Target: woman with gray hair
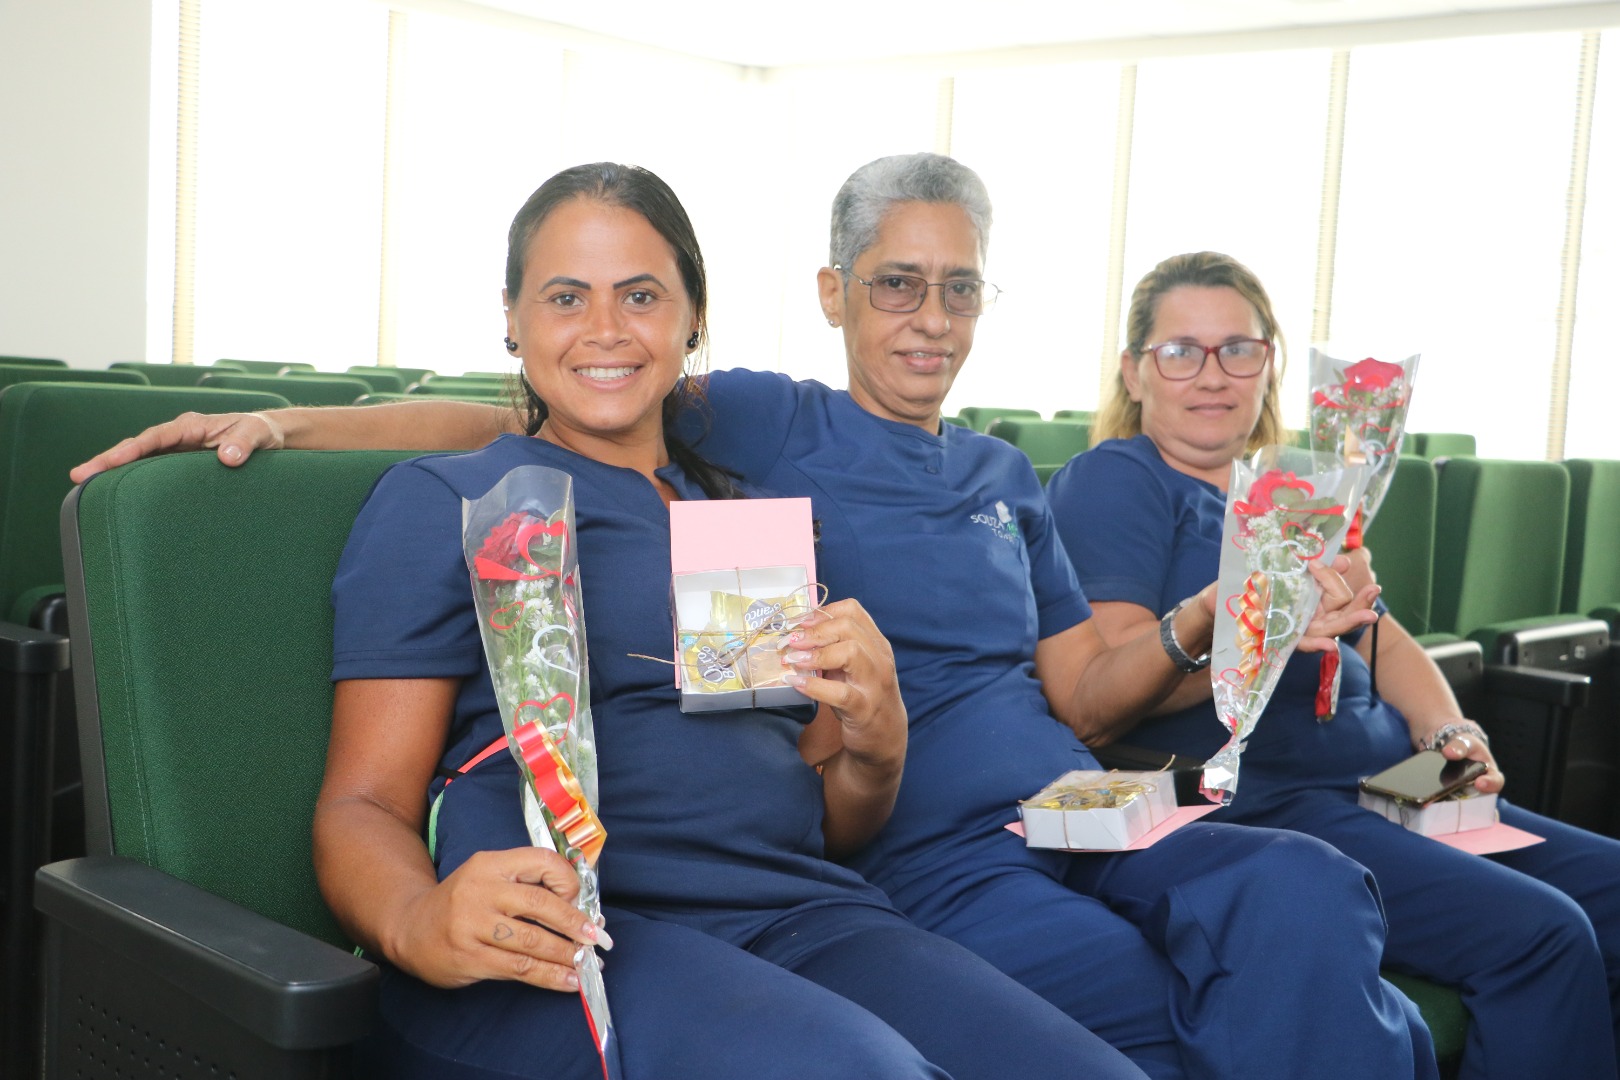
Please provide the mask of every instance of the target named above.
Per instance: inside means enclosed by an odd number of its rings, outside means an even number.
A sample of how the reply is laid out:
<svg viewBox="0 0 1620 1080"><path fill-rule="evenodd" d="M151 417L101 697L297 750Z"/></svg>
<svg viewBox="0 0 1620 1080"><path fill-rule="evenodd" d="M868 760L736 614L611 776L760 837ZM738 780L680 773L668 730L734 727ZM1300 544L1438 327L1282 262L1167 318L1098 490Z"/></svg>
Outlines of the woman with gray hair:
<svg viewBox="0 0 1620 1080"><path fill-rule="evenodd" d="M1430 1039L1410 1002L1378 977L1385 930L1376 890L1366 870L1326 845L1298 834L1194 823L1141 852L1077 854L1031 849L1005 827L1017 819L1016 803L1065 771L1097 765L1071 728L1090 719L1146 712L1179 682L1179 670L1156 640L1107 648L1095 629L1029 461L1010 444L941 422L940 409L996 291L983 278L991 205L977 174L946 156L922 154L880 159L855 171L835 198L830 261L816 275L822 311L844 340L849 390L738 369L707 377L707 422L688 432L698 453L769 492L810 497L820 526L819 573L833 598L857 597L891 641L911 727L905 770L889 823L850 862L920 924L966 945L1085 1024L1155 1077L1434 1077ZM216 446L228 464L263 446L399 445L450 449L482 444L506 420L478 407L437 403L393 412L288 410L257 419L183 418L97 460L102 465L171 445ZM1372 616L1335 580L1332 605L1312 625L1316 645ZM1177 641L1196 653L1212 635L1212 602L1184 608L1174 624ZM837 752L837 733L815 722L800 745L811 764Z"/></svg>

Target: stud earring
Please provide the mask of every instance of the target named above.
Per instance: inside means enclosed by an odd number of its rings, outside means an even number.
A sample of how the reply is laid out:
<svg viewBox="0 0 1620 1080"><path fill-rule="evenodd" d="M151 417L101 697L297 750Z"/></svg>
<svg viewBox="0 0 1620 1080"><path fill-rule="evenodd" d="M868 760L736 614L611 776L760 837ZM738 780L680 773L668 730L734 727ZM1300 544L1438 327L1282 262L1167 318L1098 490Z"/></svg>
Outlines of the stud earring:
<svg viewBox="0 0 1620 1080"><path fill-rule="evenodd" d="M828 325L835 328L840 324L834 319L829 317L827 320Z"/></svg>
<svg viewBox="0 0 1620 1080"><path fill-rule="evenodd" d="M688 351L696 349L699 343L700 335L698 331L694 331L686 343L686 348Z"/></svg>
<svg viewBox="0 0 1620 1080"><path fill-rule="evenodd" d="M519 347L517 342L509 337L505 337L504 340L505 347L508 352L515 353Z"/></svg>

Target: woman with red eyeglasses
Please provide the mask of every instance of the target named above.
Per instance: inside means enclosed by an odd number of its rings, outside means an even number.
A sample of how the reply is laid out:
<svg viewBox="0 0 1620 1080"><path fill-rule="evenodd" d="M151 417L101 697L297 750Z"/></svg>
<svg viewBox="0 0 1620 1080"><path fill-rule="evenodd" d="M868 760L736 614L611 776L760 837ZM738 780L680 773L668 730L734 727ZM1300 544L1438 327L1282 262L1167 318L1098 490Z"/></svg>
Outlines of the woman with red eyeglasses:
<svg viewBox="0 0 1620 1080"><path fill-rule="evenodd" d="M1427 747L1488 766L1475 785L1482 792L1500 792L1504 783L1480 726L1463 717L1447 684L1421 647L1385 612L1375 633L1348 633L1340 643L1342 679L1336 715L1330 722L1317 722L1318 660L1297 656L1286 669L1245 752L1239 794L1211 819L1296 830L1324 839L1374 872L1389 920L1385 966L1458 988L1473 1017L1461 1077L1577 1076L1596 1078L1616 1076L1615 1006L1620 963L1620 843L1501 803L1501 820L1547 839L1539 845L1488 857L1468 854L1402 828L1357 805L1357 781ZM1053 475L1047 490L1060 534L1092 605L1095 623L1112 646L1161 631L1163 616L1216 578L1231 462L1264 445L1280 442L1278 326L1263 286L1247 268L1226 255L1204 252L1167 258L1140 282L1133 295L1118 376L1095 426L1100 443ZM1182 683L1149 716L1081 734L1091 746L1121 741L1206 759L1227 739L1215 715L1206 658L1188 658ZM1375 687L1369 665L1377 648Z"/></svg>

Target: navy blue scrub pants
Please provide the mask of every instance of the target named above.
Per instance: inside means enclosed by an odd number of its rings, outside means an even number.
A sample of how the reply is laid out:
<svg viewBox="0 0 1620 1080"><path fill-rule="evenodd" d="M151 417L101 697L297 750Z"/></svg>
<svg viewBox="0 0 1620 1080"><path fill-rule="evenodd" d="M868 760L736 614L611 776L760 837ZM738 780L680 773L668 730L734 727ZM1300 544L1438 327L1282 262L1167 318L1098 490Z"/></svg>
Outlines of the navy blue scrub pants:
<svg viewBox="0 0 1620 1080"><path fill-rule="evenodd" d="M605 977L626 1080L1001 1080L1063 1076L1143 1079L1128 1059L1059 1011L965 950L877 907L839 905L797 910L772 926L745 950L687 927L610 909L606 918L616 946L605 958ZM393 1080L524 1078L531 1080L601 1080L578 997L505 981L441 991L385 966L379 1027L364 1049L361 1074Z"/></svg>
<svg viewBox="0 0 1620 1080"><path fill-rule="evenodd" d="M1465 1080L1559 1076L1614 1080L1620 1019L1620 843L1499 802L1501 821L1547 839L1545 843L1489 857L1467 854L1394 825L1338 796L1306 794L1280 800L1259 818L1260 823L1299 830L1323 838L1373 871L1388 914L1387 966L1458 988L1473 1018L1459 1076Z"/></svg>
<svg viewBox="0 0 1620 1080"><path fill-rule="evenodd" d="M1432 1041L1413 1003L1376 973L1386 933L1377 890L1367 870L1325 844L1297 834L1197 822L1142 851L1115 854L1031 852L1015 837L976 844L979 857L967 855L896 891L893 898L917 924L965 945L1124 1051L1154 1077L1353 1080L1436 1077Z"/></svg>

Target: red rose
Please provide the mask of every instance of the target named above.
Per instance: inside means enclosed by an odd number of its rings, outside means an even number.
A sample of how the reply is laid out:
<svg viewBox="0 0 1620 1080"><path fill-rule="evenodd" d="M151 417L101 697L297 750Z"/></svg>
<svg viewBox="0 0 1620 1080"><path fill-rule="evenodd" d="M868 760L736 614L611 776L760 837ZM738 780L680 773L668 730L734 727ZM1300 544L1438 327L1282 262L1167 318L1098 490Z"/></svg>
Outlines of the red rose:
<svg viewBox="0 0 1620 1080"><path fill-rule="evenodd" d="M1247 499L1234 501L1234 510L1239 516L1248 517L1262 515L1280 506L1292 506L1314 494L1314 487L1291 472L1274 469L1259 476L1250 487Z"/></svg>
<svg viewBox="0 0 1620 1080"><path fill-rule="evenodd" d="M516 549L516 535L528 519L527 515L520 513L512 513L487 536L477 556L502 565L508 565L516 562L520 554Z"/></svg>
<svg viewBox="0 0 1620 1080"><path fill-rule="evenodd" d="M1385 389L1396 379L1404 376L1404 371L1399 365L1380 361L1369 357L1358 362L1346 370L1346 379L1344 384L1346 391L1359 390L1370 394Z"/></svg>

